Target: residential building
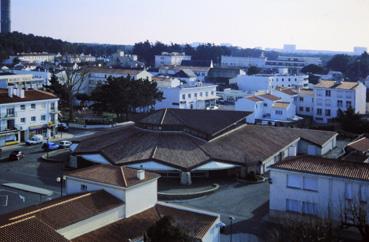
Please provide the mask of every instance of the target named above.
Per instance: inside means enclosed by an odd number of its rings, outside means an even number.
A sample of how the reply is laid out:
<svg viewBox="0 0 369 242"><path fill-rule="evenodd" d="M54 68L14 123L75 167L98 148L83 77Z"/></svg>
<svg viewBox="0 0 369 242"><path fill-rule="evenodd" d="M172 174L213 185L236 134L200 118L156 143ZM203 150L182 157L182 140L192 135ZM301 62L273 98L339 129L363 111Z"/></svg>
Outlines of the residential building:
<svg viewBox="0 0 369 242"><path fill-rule="evenodd" d="M1 134L0 139L0 146L11 144L17 142L26 140L36 134L41 134L47 137L49 137L55 134L55 130L58 123L58 98L50 93L38 90L25 90L21 88L16 88L13 86L9 86L8 89L0 89L0 130Z"/></svg>
<svg viewBox="0 0 369 242"><path fill-rule="evenodd" d="M154 76L153 78L152 76L152 81L156 82L159 89L162 88L173 88L177 87L181 85L181 81L179 79L168 76Z"/></svg>
<svg viewBox="0 0 369 242"><path fill-rule="evenodd" d="M36 79L38 83L35 85L37 86L36 89L42 88L44 86L41 86L40 79L44 80L43 81L43 85L46 86L50 84L49 82L51 78L52 74L48 71L44 69L37 69L29 70L24 69L20 70L12 70L11 72L17 75L27 75L31 74L32 76L32 80L35 80L30 82L30 83L35 82ZM0 75L0 79L1 81L1 77ZM36 88L34 87L33 87L31 88Z"/></svg>
<svg viewBox="0 0 369 242"><path fill-rule="evenodd" d="M217 97L218 95L221 100L222 98L222 101L234 103L239 99L243 98L253 93L243 91L241 90L237 90L229 88L226 88L222 91L217 91Z"/></svg>
<svg viewBox="0 0 369 242"><path fill-rule="evenodd" d="M253 66L261 68L264 68L266 63L267 58L265 57L258 57L260 58L252 57L247 57L227 56L221 56L221 66L224 67L234 67L245 68Z"/></svg>
<svg viewBox="0 0 369 242"><path fill-rule="evenodd" d="M185 61L191 60L191 56L186 55L185 53L173 52L170 53L166 52L162 52L162 54L160 55L155 55L155 67L159 67L163 65L181 65L182 61L187 60Z"/></svg>
<svg viewBox="0 0 369 242"><path fill-rule="evenodd" d="M106 165L97 165L70 172L65 175L66 196L7 214L0 218L0 239L5 242L16 241L27 241L31 242L46 241L104 241L115 242L144 241L144 236L148 229L165 216L170 216L179 228L188 232L190 237L196 241L203 242L210 242L219 241L221 223L219 214L163 203L157 201L157 182L159 175L141 170L136 170L125 167Z"/></svg>
<svg viewBox="0 0 369 242"><path fill-rule="evenodd" d="M211 67L207 67L189 66L161 66L159 69L158 74L163 75L168 75L173 76L177 74L179 72L183 70L185 71L186 70L196 75L196 79L200 81L205 81L206 78Z"/></svg>
<svg viewBox="0 0 369 242"><path fill-rule="evenodd" d="M10 0L1 0L0 3L0 33L10 33L11 31L11 4Z"/></svg>
<svg viewBox="0 0 369 242"><path fill-rule="evenodd" d="M34 74L28 73L30 74L24 74L26 73L20 74L16 74L12 72L0 72L0 88L7 88L9 84L10 85L14 85L22 87L26 89L40 89L44 88L45 83L45 79L40 77L41 78L34 77Z"/></svg>
<svg viewBox="0 0 369 242"><path fill-rule="evenodd" d="M52 63L54 62L57 55L55 54L44 52L40 52L42 53L21 53L15 56L10 56L9 59L12 60L17 59L23 62L31 63L35 63L52 62Z"/></svg>
<svg viewBox="0 0 369 242"><path fill-rule="evenodd" d="M237 100L235 104L235 111L244 111L253 113L246 118L247 123L254 124L285 125L289 125L297 122L303 118L296 115L296 107L294 103L290 101L285 101L281 98L267 93L261 93L249 96Z"/></svg>
<svg viewBox="0 0 369 242"><path fill-rule="evenodd" d="M337 117L339 110L345 111L351 107L355 113L365 114L366 110L366 88L364 84L360 82L352 82L330 81L321 81L313 87L314 94L314 113L313 118L315 122L323 123L327 123L333 118Z"/></svg>
<svg viewBox="0 0 369 242"><path fill-rule="evenodd" d="M208 75L205 80L208 82L227 86L230 84L230 80L238 76L239 75L246 75L245 71L239 68L225 67L214 67L209 70Z"/></svg>
<svg viewBox="0 0 369 242"><path fill-rule="evenodd" d="M96 57L91 55L92 54L86 55L82 53L83 54L71 55L72 54L65 55L62 57L63 63L68 63L72 64L77 63L77 64L84 63L92 63L96 62L97 58Z"/></svg>
<svg viewBox="0 0 369 242"><path fill-rule="evenodd" d="M166 108L192 109L211 109L215 107L217 98L216 91L216 85L206 84L199 82L197 82L191 85L186 84L173 87L159 87L159 90L163 92L164 99L161 101L157 101L155 105L155 110Z"/></svg>
<svg viewBox="0 0 369 242"><path fill-rule="evenodd" d="M138 56L136 55L131 54L127 54L123 51L118 51L112 55L109 60L109 64L112 66L119 66L125 68L144 68L145 64L139 61L138 60Z"/></svg>
<svg viewBox="0 0 369 242"><path fill-rule="evenodd" d="M272 68L276 69L281 68L287 68L291 71L295 72L300 70L304 67L311 64L318 65L322 65L322 61L321 58L315 57L306 57L286 56L278 56L278 58L274 60L268 59L266 62L266 67L268 68Z"/></svg>
<svg viewBox="0 0 369 242"><path fill-rule="evenodd" d="M144 79L148 79L151 83L153 75L145 70L146 69L120 69L92 67L87 70L87 74L84 79L80 89L80 93L90 93L95 89L97 85L105 82L110 77L116 78L120 77L124 77L126 78L129 76L135 80Z"/></svg>
<svg viewBox="0 0 369 242"><path fill-rule="evenodd" d="M190 85L194 85L197 81L197 75L190 69L183 69L177 72L177 73L172 76L175 78L177 78L186 84Z"/></svg>
<svg viewBox="0 0 369 242"><path fill-rule="evenodd" d="M337 133L333 132L305 129L252 125L244 125L249 112L202 110L168 109L163 109L150 114L135 123L123 127L119 127L92 135L75 139L71 147L73 155L77 157L77 164L71 159L70 167L82 167L88 164L113 164L117 166L124 166L158 172L164 176L175 177L179 178L182 184L191 184L191 174L201 177L209 177L244 176L250 172L262 174L268 170L270 166L280 161L287 156L295 156L299 154L324 155L336 147L336 141Z"/></svg>
<svg viewBox="0 0 369 242"><path fill-rule="evenodd" d="M269 206L271 215L280 216L288 216L291 214L312 215L342 223L346 213L346 219L353 218L352 210L355 206L357 209L362 208L367 218L369 209L368 205L369 193L369 164L330 159L313 156L300 156L286 159L274 165L270 169L270 199Z"/></svg>
<svg viewBox="0 0 369 242"><path fill-rule="evenodd" d="M267 74L245 75L240 75L230 81L232 83L237 84L238 88L241 90L254 92L257 91L267 91L269 92L278 87L304 88L308 88L308 75L294 75L283 73L277 74Z"/></svg>
<svg viewBox="0 0 369 242"><path fill-rule="evenodd" d="M348 143L344 149L345 153L340 159L350 161L364 163L369 163L369 138L365 135L361 135L356 138L356 139L349 143Z"/></svg>
<svg viewBox="0 0 369 242"><path fill-rule="evenodd" d="M314 105L314 91L311 89L301 89L299 90L298 91L298 95L296 103L296 111L298 115L313 117L315 108Z"/></svg>

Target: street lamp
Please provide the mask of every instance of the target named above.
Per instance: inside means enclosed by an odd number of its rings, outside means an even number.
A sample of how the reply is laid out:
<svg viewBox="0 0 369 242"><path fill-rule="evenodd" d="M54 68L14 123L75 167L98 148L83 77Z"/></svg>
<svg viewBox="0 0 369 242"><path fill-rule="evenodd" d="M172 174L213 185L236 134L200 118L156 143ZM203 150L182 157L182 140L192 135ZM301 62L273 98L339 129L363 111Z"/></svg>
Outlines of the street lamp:
<svg viewBox="0 0 369 242"><path fill-rule="evenodd" d="M232 242L232 236L233 230L232 229L233 221L236 219L232 216L229 216L230 224L230 242Z"/></svg>
<svg viewBox="0 0 369 242"><path fill-rule="evenodd" d="M60 194L62 198L63 195L63 185L66 179L66 177L64 176L60 176L62 177L57 177L56 180L57 183L60 183Z"/></svg>

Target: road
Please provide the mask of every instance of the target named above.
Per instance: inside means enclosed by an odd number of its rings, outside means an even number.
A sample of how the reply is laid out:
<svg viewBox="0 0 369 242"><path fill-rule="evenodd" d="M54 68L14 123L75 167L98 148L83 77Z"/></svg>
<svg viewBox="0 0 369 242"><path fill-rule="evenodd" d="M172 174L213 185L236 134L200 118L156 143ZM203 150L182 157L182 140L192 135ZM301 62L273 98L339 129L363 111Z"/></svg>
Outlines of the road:
<svg viewBox="0 0 369 242"><path fill-rule="evenodd" d="M40 160L40 157L45 153L41 148L41 144L32 146L27 146L23 144L19 144L11 147L4 147L0 159L0 215L20 208L29 206L50 199L60 196L60 183L56 183L56 178L60 176L64 173L63 164L57 163L50 163ZM1 185L5 183L19 183L47 189L53 192L52 197L41 197L38 195L9 188ZM17 161L8 161L7 159L10 153L15 150L21 150L24 154L24 159ZM84 131L74 130L71 134L63 136L69 138L82 136L93 132L89 131Z"/></svg>

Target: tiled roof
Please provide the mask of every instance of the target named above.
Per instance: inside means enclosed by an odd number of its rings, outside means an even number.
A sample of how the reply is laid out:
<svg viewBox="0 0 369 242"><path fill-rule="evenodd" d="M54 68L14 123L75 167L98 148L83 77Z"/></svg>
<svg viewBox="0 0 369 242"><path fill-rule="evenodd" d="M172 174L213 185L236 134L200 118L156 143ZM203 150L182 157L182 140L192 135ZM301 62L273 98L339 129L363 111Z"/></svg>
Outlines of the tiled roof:
<svg viewBox="0 0 369 242"><path fill-rule="evenodd" d="M298 94L294 89L290 88L277 88L277 90L288 95L296 95Z"/></svg>
<svg viewBox="0 0 369 242"><path fill-rule="evenodd" d="M263 101L264 100L256 96L248 96L250 97L245 97L248 99L252 101L257 102Z"/></svg>
<svg viewBox="0 0 369 242"><path fill-rule="evenodd" d="M77 155L86 154L101 154L114 164L119 165L127 165L131 163L156 160L155 161L183 170L190 170L210 160L216 160L220 161L246 165L253 165L265 160L296 140L301 138L319 146L321 146L338 134L333 132L304 129L251 125L244 125L227 132L208 141L196 138L183 132L173 132L145 130L132 126L115 129L82 139L79 144L75 152Z"/></svg>
<svg viewBox="0 0 369 242"><path fill-rule="evenodd" d="M39 220L56 230L89 218L98 214L109 210L123 204L123 202L108 193L104 191L95 191L97 192L92 192L75 195L66 196L62 198L49 201L44 203L19 210L9 214L5 215L0 218L0 224L6 224L30 217L34 216Z"/></svg>
<svg viewBox="0 0 369 242"><path fill-rule="evenodd" d="M315 87L322 88L329 88L344 89L348 90L356 88L359 84L358 82L339 82L328 80L323 80L316 84Z"/></svg>
<svg viewBox="0 0 369 242"><path fill-rule="evenodd" d="M312 156L301 156L299 157L289 158L276 164L272 166L272 168L279 169L294 171L299 172L310 173L329 176L333 176L369 181L369 164L363 163L345 161Z"/></svg>
<svg viewBox="0 0 369 242"><path fill-rule="evenodd" d="M134 76L140 73L145 70L137 69L121 69L105 68L93 67L89 67L86 71L89 73L101 73L115 75L127 75Z"/></svg>
<svg viewBox="0 0 369 242"><path fill-rule="evenodd" d="M137 177L137 171L126 167L115 166L111 165L95 165L89 167L80 169L67 173L67 176L104 183L108 184L127 188L134 185L154 179L159 178L159 175L149 172L145 172L145 179L140 181Z"/></svg>
<svg viewBox="0 0 369 242"><path fill-rule="evenodd" d="M346 146L348 147L355 150L362 152L368 152L369 150L369 139L367 137L363 137L350 143Z"/></svg>
<svg viewBox="0 0 369 242"><path fill-rule="evenodd" d="M265 99L268 99L274 101L280 100L282 98L269 94L262 94L257 96L261 97Z"/></svg>
<svg viewBox="0 0 369 242"><path fill-rule="evenodd" d="M8 96L8 90L6 89L0 89L0 104L12 103L25 102L31 101L46 100L51 99L55 99L59 98L51 93L39 90L26 90L25 93L25 97L23 98L13 95L13 97L12 98Z"/></svg>
<svg viewBox="0 0 369 242"><path fill-rule="evenodd" d="M288 102L283 102L279 101L272 104L274 105L271 105L275 108L286 108L291 104Z"/></svg>
<svg viewBox="0 0 369 242"><path fill-rule="evenodd" d="M314 93L312 89L300 89L298 92L298 94L312 96L314 96Z"/></svg>
<svg viewBox="0 0 369 242"><path fill-rule="evenodd" d="M35 217L33 216L21 220L4 225L0 226L0 241L5 242L65 242L70 241L66 239L52 228Z"/></svg>
<svg viewBox="0 0 369 242"><path fill-rule="evenodd" d="M128 242L132 239L136 239L143 236L144 233L162 217L169 216L173 218L177 226L178 226L189 232L195 239L201 240L209 229L218 218L214 216L187 211L172 207L162 205L158 205L143 212L119 221L87 234L86 234L74 239L75 242L96 242L100 241L119 242Z"/></svg>
<svg viewBox="0 0 369 242"><path fill-rule="evenodd" d="M193 78L197 77L195 73L190 69L183 69L181 70L174 75L174 77L192 78Z"/></svg>

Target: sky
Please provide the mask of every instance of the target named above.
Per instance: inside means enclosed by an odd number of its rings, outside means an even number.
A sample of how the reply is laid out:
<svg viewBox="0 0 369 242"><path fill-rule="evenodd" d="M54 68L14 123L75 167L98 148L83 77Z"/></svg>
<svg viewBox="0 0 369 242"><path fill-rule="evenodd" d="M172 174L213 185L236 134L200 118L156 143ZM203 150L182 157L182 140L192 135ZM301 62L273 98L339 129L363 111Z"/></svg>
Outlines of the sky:
<svg viewBox="0 0 369 242"><path fill-rule="evenodd" d="M147 40L168 43L179 43L206 42L218 44L227 43L243 47L279 48L286 44L296 44L298 49L341 50L350 51L355 46L369 47L369 0L12 0L12 30L20 32L52 37L74 42L121 44L131 44Z"/></svg>

